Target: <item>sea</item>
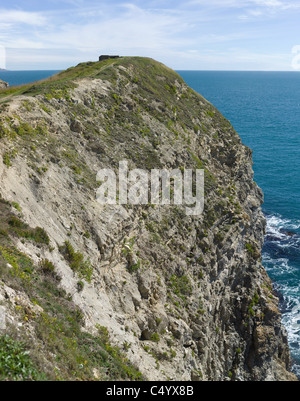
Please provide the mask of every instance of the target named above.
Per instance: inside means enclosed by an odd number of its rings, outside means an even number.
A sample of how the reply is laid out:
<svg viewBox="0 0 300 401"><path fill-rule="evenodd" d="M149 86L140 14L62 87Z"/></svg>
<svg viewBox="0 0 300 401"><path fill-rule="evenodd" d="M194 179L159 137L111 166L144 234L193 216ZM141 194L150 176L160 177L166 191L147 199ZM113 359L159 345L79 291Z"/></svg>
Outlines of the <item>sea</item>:
<svg viewBox="0 0 300 401"><path fill-rule="evenodd" d="M6 82L11 86L15 86L42 80L56 74L57 73L61 71L55 70L56 71L51 70L47 71L46 70L36 71L12 71L0 70L0 79Z"/></svg>
<svg viewBox="0 0 300 401"><path fill-rule="evenodd" d="M300 207L299 203L300 187L300 72L259 72L225 71L177 71L186 82L190 86L218 108L231 123L242 139L243 143L253 149L254 171L254 179L264 192L265 197L263 209L267 222L267 230L263 252L263 263L280 297L280 306L283 317L283 323L287 330L293 362L293 371L300 379ZM53 75L60 71L0 71L0 78L12 85L17 85L37 81Z"/></svg>

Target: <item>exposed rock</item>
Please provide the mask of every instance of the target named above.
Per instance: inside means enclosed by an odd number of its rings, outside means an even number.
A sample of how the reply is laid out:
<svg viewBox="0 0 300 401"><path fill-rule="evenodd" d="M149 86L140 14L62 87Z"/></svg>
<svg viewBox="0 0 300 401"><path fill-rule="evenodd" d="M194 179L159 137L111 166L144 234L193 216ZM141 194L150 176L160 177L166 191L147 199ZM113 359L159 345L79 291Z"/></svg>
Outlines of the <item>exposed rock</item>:
<svg viewBox="0 0 300 401"><path fill-rule="evenodd" d="M4 163L0 163L0 192L5 199L19 203L25 221L32 227L42 227L50 238L50 245L36 246L26 239L14 242L19 250L30 257L37 266L45 258L54 263L61 281L50 281L67 292L84 316L83 330L93 334L99 326L107 328L114 343L126 350L128 359L150 380L177 380L236 381L296 380L290 372L291 362L286 333L282 325L277 298L272 289L272 284L261 263L261 252L266 224L261 209L263 194L253 180L252 153L241 141L231 125L210 103L189 88L175 72L152 60L139 58L123 58L87 65L83 75L84 65L66 72L61 83L37 86L25 96L12 97L1 113L1 151ZM201 216L187 216L185 207L156 205L134 206L130 205L104 206L96 202L97 172L104 168L117 170L121 160L130 160L130 168L154 169L167 168L205 169L205 210ZM91 282L79 276L59 249L66 241L81 252L94 268ZM95 367L91 367L95 377L103 377ZM30 332L34 340L36 335L33 323Z"/></svg>
<svg viewBox="0 0 300 401"><path fill-rule="evenodd" d="M0 79L0 89L4 89L9 87L9 84L6 82Z"/></svg>

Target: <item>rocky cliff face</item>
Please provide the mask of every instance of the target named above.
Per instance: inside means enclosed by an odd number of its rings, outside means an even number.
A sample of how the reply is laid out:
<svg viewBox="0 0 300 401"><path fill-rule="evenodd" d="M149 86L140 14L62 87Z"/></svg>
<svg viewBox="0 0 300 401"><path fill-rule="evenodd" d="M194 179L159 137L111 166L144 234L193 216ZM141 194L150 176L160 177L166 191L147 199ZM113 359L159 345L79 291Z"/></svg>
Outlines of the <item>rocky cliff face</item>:
<svg viewBox="0 0 300 401"><path fill-rule="evenodd" d="M261 263L261 254L265 225L261 209L263 194L253 181L252 156L230 124L210 103L189 88L175 72L150 59L123 58L95 63L80 64L39 85L24 87L23 93L1 99L0 148L3 161L0 165L1 200L1 224L0 228L2 335L16 344L22 338L30 352L31 377L42 371L50 378L75 379L100 379L113 378L163 380L295 380L289 372L290 356L285 331L282 327L277 298L272 289L272 284ZM202 216L186 216L185 207L149 205L103 206L96 202L97 172L103 168L118 169L119 161L128 160L131 168L205 169L205 210Z"/></svg>
<svg viewBox="0 0 300 401"><path fill-rule="evenodd" d="M5 89L9 87L9 84L6 82L0 79L0 89Z"/></svg>

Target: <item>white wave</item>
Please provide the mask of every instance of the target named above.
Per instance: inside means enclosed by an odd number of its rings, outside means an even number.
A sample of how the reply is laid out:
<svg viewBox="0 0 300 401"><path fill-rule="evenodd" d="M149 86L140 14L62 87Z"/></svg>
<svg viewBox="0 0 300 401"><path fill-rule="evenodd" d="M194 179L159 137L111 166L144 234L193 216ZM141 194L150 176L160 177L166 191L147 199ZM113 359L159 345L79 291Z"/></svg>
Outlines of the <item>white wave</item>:
<svg viewBox="0 0 300 401"><path fill-rule="evenodd" d="M273 272L276 271L276 276L281 275L292 274L296 272L297 270L296 268L290 265L290 263L289 259L285 258L276 259L272 257L269 253L264 252L263 255L262 261L265 268L268 271L272 270Z"/></svg>
<svg viewBox="0 0 300 401"><path fill-rule="evenodd" d="M263 263L284 298L284 305L283 309L282 322L286 329L288 334L288 338L294 363L293 370L296 375L300 378L300 299L299 276L299 267L296 261L300 242L299 235L293 236L289 232L296 234L300 227L300 221L287 219L277 214L267 216L267 228L266 241L270 246L265 247L263 254ZM281 250L284 257L279 257ZM289 255L293 258L292 260Z"/></svg>
<svg viewBox="0 0 300 401"><path fill-rule="evenodd" d="M294 220L286 219L279 215L269 215L271 216L266 216L267 222L267 232L282 235L282 231L281 233L280 230L298 230L300 227L300 221L298 220Z"/></svg>
<svg viewBox="0 0 300 401"><path fill-rule="evenodd" d="M287 330L289 341L290 343L294 343L299 344L300 332L300 302L298 301L296 305L293 307L291 311L286 313L283 317L283 323ZM295 299L293 299L293 303L295 303Z"/></svg>

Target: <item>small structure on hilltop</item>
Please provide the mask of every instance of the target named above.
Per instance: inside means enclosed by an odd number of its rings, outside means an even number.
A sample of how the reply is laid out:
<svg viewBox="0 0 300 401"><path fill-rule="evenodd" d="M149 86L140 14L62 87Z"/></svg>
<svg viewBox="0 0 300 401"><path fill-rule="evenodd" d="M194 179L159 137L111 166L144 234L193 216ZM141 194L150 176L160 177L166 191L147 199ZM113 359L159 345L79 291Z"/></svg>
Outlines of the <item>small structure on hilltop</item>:
<svg viewBox="0 0 300 401"><path fill-rule="evenodd" d="M0 79L0 89L4 89L9 87L9 84L7 82L3 81Z"/></svg>
<svg viewBox="0 0 300 401"><path fill-rule="evenodd" d="M102 55L99 57L99 61L102 61L110 59L116 59L121 57L117 55Z"/></svg>

